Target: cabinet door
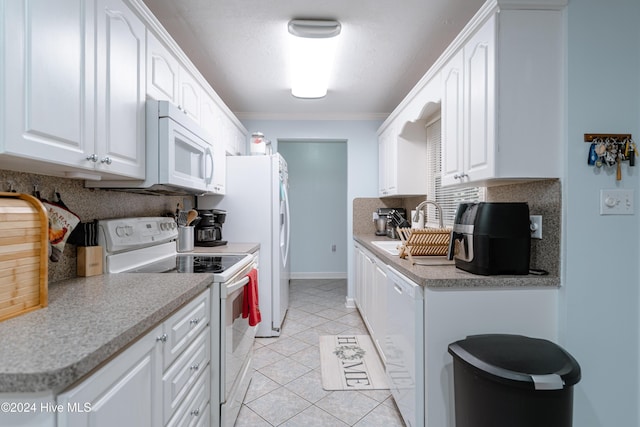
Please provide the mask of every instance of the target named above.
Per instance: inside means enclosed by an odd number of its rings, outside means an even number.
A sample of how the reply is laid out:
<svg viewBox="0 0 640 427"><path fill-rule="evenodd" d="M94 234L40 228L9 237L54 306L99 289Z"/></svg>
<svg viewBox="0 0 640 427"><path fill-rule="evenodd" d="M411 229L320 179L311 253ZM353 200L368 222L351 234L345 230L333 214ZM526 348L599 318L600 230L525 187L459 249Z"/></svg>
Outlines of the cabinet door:
<svg viewBox="0 0 640 427"><path fill-rule="evenodd" d="M81 0L62 0L54 2L41 0L28 2L6 1L2 3L3 13L0 17L0 37L6 41L0 45L0 87L3 117L0 141L0 153L12 154L18 157L38 160L65 166L93 169L93 163L86 160L86 152L93 152L93 115L90 109L93 105L93 82L92 3ZM47 169L40 164L39 173L45 173Z"/></svg>
<svg viewBox="0 0 640 427"><path fill-rule="evenodd" d="M144 179L145 175L145 62L145 42L146 32L144 23L120 0L98 0L96 26L97 66L96 74L97 78L96 145L95 150L97 168L102 171L128 177Z"/></svg>
<svg viewBox="0 0 640 427"><path fill-rule="evenodd" d="M383 362L386 364L386 358L383 345L386 332L387 306L386 302L387 300L387 280L386 267L381 261L377 260L374 262L373 279L374 293L372 311L373 318L372 325L375 334L372 338L377 348Z"/></svg>
<svg viewBox="0 0 640 427"><path fill-rule="evenodd" d="M443 88L441 109L442 139L441 152L442 160L441 164L442 170L442 185L461 183L463 171L463 107L464 103L463 96L464 85L463 80L463 52L459 51L444 67L441 72Z"/></svg>
<svg viewBox="0 0 640 427"><path fill-rule="evenodd" d="M159 41L153 33L147 30L147 47L146 51L147 61L147 80L146 91L148 96L157 100L166 100L176 104L178 103L178 78L180 67L179 63L166 47Z"/></svg>
<svg viewBox="0 0 640 427"><path fill-rule="evenodd" d="M202 99L201 116L201 125L204 130L208 132L211 138L213 157L213 177L210 185L208 191L218 194L225 194L226 174L226 157L224 148L220 137L221 133L221 118L222 114L219 108L210 97L205 95Z"/></svg>
<svg viewBox="0 0 640 427"><path fill-rule="evenodd" d="M465 110L464 125L464 149L465 153L463 169L468 176L468 180L474 181L494 177L495 115L495 16L493 16L471 37L464 47Z"/></svg>
<svg viewBox="0 0 640 427"><path fill-rule="evenodd" d="M65 410L60 413L58 419L58 427L80 427L93 426L97 427L128 426L152 427L161 425L161 409L156 406L160 402L161 346L155 341L161 333L161 327L157 327L87 379L74 388L58 396L58 404L64 405Z"/></svg>
<svg viewBox="0 0 640 427"><path fill-rule="evenodd" d="M397 181L397 137L394 126L390 126L380 137L379 142L379 195L382 196L393 195L397 193L397 189L396 185Z"/></svg>
<svg viewBox="0 0 640 427"><path fill-rule="evenodd" d="M210 303L209 292L205 292L182 308L168 320L164 323L166 338L166 342L164 346L164 368L167 369L177 357L181 355L184 351L209 324L210 310Z"/></svg>
<svg viewBox="0 0 640 427"><path fill-rule="evenodd" d="M179 105L187 115L193 119L199 125L201 121L201 113L200 111L201 105L202 90L196 81L186 69L181 68L179 75Z"/></svg>

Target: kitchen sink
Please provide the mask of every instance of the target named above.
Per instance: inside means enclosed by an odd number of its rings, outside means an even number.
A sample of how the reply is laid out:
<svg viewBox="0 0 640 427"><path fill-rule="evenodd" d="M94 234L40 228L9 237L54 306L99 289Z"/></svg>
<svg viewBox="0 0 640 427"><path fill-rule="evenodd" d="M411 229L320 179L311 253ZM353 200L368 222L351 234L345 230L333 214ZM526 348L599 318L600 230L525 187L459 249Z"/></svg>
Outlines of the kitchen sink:
<svg viewBox="0 0 640 427"><path fill-rule="evenodd" d="M372 241L371 243L379 248L393 256L397 256L399 255L398 246L402 243L399 241L392 241L386 240L384 241Z"/></svg>
<svg viewBox="0 0 640 427"><path fill-rule="evenodd" d="M446 256L412 256L416 266L417 265L435 266L440 265L452 265L456 262L453 260L448 260ZM382 241L372 241L371 243L379 248L384 251L393 256L399 256L399 252L398 248L402 243L399 241L395 241L386 240Z"/></svg>

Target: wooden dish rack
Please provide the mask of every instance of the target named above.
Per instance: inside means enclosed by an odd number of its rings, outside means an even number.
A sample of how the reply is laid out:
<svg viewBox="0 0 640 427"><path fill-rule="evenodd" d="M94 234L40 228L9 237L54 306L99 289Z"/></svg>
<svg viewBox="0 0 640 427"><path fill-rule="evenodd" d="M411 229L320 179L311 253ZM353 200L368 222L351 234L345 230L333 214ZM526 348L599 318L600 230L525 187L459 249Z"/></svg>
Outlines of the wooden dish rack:
<svg viewBox="0 0 640 427"><path fill-rule="evenodd" d="M397 230L402 242L399 249L399 256L404 259L408 256L413 266L415 264L412 256L442 256L447 255L451 236L451 230L446 228L426 228L422 229L402 228L398 227Z"/></svg>

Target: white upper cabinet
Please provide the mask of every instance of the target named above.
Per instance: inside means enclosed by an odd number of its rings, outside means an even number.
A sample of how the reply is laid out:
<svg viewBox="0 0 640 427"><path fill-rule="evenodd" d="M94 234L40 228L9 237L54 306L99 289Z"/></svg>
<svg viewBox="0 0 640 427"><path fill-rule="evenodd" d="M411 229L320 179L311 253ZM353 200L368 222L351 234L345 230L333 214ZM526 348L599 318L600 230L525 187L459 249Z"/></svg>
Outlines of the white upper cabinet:
<svg viewBox="0 0 640 427"><path fill-rule="evenodd" d="M91 3L83 0L66 0L55 2L3 2L4 13L1 17L2 42L0 48L3 60L0 64L3 96L2 136L0 143L2 167L23 160L25 168L34 171L36 164L31 160L54 161L60 164L58 172L75 168L94 169L94 165L85 158L93 152L93 107L94 83L93 79L92 14Z"/></svg>
<svg viewBox="0 0 640 427"><path fill-rule="evenodd" d="M2 1L0 8L0 91L3 95L0 99L0 168L49 175L94 180L145 180L146 141L145 98L170 101L179 106L199 125L207 128L213 112L214 119L212 129L216 165L213 192L224 193L224 154L229 145L233 154L241 153L239 140L246 137L246 131L202 77L141 0L36 0L28 2Z"/></svg>
<svg viewBox="0 0 640 427"><path fill-rule="evenodd" d="M442 122L442 186L491 186L533 180L560 177L562 168L562 148L565 104L563 83L565 50L564 33L566 0L548 0L542 5L534 1L524 0L518 1L488 0L383 124L379 131L380 163L380 196L421 194L405 187L401 180L404 174L416 182L423 180L414 173L423 170L426 163L414 163L421 157L402 145L407 141L416 141L421 138L415 125L440 115ZM390 138L396 139L396 157L387 150L395 144L386 141ZM389 190L391 180L389 174L395 177L396 190ZM397 129L393 137L386 134L394 125ZM407 126L413 127L413 137L407 134Z"/></svg>
<svg viewBox="0 0 640 427"><path fill-rule="evenodd" d="M226 156L222 136L222 119L223 113L215 102L208 96L203 96L201 108L201 120L203 129L209 133L212 139L213 163L213 176L209 191L216 194L225 194L226 174Z"/></svg>
<svg viewBox="0 0 640 427"><path fill-rule="evenodd" d="M145 88L146 74L146 31L144 23L120 0L98 0L96 37L97 75L96 143L97 167L108 172L117 169L120 175L143 179L145 175L145 110L146 92Z"/></svg>
<svg viewBox="0 0 640 427"><path fill-rule="evenodd" d="M463 52L459 51L443 68L441 74L443 86L441 116L442 147L442 158L441 169L443 182L454 182L463 169L463 141L462 137L463 133L463 106L464 104L463 93L464 84L463 79Z"/></svg>
<svg viewBox="0 0 640 427"><path fill-rule="evenodd" d="M158 39L151 31L147 31L147 96L157 100L164 100L172 102L174 104L178 104L178 78L180 67L179 63L169 50Z"/></svg>
<svg viewBox="0 0 640 427"><path fill-rule="evenodd" d="M403 125L393 123L379 136L379 196L400 196L425 195L427 186L426 172L427 156L426 133L423 122L414 123L410 122Z"/></svg>
<svg viewBox="0 0 640 427"><path fill-rule="evenodd" d="M442 70L443 84L442 116L443 122L442 173L443 185L473 182L494 177L494 154L495 80L494 60L495 52L495 18L491 17L469 40L461 51L456 54Z"/></svg>
<svg viewBox="0 0 640 427"><path fill-rule="evenodd" d="M93 3L79 0L60 0L53 2L4 2L3 39L16 41L0 45L4 55L2 79L3 99L3 132L0 144L1 166L11 169L63 176L97 178L104 176L115 178L144 178L144 24L119 1Z"/></svg>
<svg viewBox="0 0 640 427"><path fill-rule="evenodd" d="M442 185L494 185L530 179L555 178L560 177L563 104L562 79L563 73L562 12L558 10L499 10L488 16L477 28L473 29L461 48L452 56L442 70L443 97L442 101L443 139L442 161L443 169Z"/></svg>
<svg viewBox="0 0 640 427"><path fill-rule="evenodd" d="M201 120L201 105L203 94L203 92L196 80L187 70L181 68L179 75L179 96L178 105L187 115L197 123L200 124Z"/></svg>

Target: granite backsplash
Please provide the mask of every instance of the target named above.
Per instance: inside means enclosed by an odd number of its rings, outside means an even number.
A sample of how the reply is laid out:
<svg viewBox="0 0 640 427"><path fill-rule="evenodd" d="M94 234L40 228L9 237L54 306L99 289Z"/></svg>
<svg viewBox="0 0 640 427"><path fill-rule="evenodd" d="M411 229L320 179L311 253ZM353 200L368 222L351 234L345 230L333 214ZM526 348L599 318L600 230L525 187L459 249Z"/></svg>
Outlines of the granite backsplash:
<svg viewBox="0 0 640 427"><path fill-rule="evenodd" d="M552 179L486 188L485 199L489 202L528 202L531 215L541 215L543 219L543 240L532 239L530 265L534 269L542 269L548 271L551 276L559 276L560 272L561 203L561 184L559 180ZM380 207L404 207L408 213L426 198L418 195L417 197L395 198L356 198L353 202L353 234L375 234L375 224L372 220L372 213Z"/></svg>
<svg viewBox="0 0 640 427"><path fill-rule="evenodd" d="M16 172L0 169L0 191L7 191L13 189L18 192L32 194L36 184L43 199L53 200L55 191L60 193L62 202L84 222L100 219L140 216L162 216L175 212L177 204L181 202L188 206L193 206L193 197L173 196L158 196L97 189L88 189L84 187L84 181L57 177ZM76 277L76 245L66 244L60 262L49 262L49 283Z"/></svg>

